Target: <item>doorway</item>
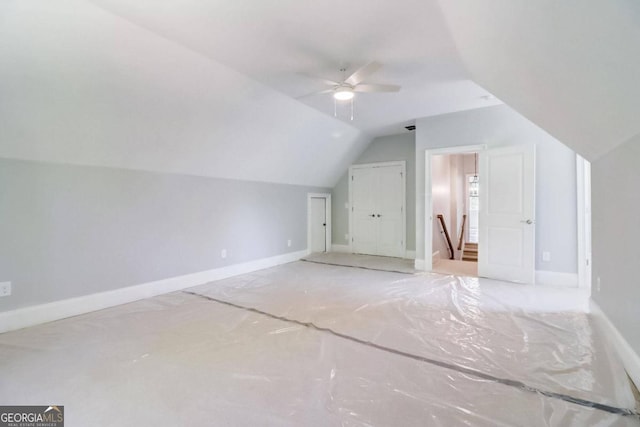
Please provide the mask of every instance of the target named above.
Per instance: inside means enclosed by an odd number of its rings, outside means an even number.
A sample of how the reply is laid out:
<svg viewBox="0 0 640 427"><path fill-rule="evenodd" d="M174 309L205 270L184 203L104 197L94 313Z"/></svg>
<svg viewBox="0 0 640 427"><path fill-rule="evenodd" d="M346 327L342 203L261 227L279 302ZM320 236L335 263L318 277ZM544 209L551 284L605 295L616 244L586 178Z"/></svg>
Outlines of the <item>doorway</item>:
<svg viewBox="0 0 640 427"><path fill-rule="evenodd" d="M479 208L479 186L480 178L478 168L478 152L454 153L435 154L431 156L431 173L432 215L435 219L432 224L433 271L440 273L477 277L478 273Z"/></svg>
<svg viewBox="0 0 640 427"><path fill-rule="evenodd" d="M349 206L350 252L358 254L375 255L404 258L406 245L405 238L406 234L405 211L406 198L405 191L406 163L402 161L355 165L349 167Z"/></svg>
<svg viewBox="0 0 640 427"><path fill-rule="evenodd" d="M331 245L331 195L328 193L309 193L307 198L308 224L307 234L308 246L308 251L312 253L320 253L330 251Z"/></svg>
<svg viewBox="0 0 640 427"><path fill-rule="evenodd" d="M451 208L451 181L438 181L438 175L451 166L439 156L478 153L479 165L476 172L479 177L477 190L478 214L478 237L477 256L478 276L521 283L534 283L535 276L535 145L517 145L488 149L484 146L469 146L430 150L425 153L425 241L425 265L426 271L433 271L438 257L451 261L456 261L457 252L450 234L446 237L445 224L461 237L471 237L460 229L459 208ZM444 246L444 238L450 241ZM469 198L468 205L474 201ZM451 218L446 221L446 214Z"/></svg>

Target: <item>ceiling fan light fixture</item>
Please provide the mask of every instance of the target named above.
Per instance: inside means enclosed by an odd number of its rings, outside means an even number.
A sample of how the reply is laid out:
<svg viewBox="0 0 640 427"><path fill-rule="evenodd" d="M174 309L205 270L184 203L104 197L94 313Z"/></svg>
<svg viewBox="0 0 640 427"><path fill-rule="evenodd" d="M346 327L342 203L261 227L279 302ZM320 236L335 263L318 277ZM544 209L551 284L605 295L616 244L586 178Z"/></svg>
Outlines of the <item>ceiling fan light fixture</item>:
<svg viewBox="0 0 640 427"><path fill-rule="evenodd" d="M353 88L349 87L342 86L335 89L333 96L336 100L343 101L347 101L353 99L354 95L354 91Z"/></svg>

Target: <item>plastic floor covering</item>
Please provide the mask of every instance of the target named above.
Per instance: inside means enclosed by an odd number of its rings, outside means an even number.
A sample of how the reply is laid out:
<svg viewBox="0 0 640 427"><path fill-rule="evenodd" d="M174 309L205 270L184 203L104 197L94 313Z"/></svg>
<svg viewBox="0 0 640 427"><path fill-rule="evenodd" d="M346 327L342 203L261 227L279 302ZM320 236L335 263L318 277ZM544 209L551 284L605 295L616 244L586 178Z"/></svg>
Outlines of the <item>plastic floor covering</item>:
<svg viewBox="0 0 640 427"><path fill-rule="evenodd" d="M0 335L0 405L63 405L68 426L251 425L440 426L640 426L629 381L616 355L611 351L594 320L587 314L572 310L568 290L545 289L479 279L431 274L412 275L299 261L169 294Z"/></svg>

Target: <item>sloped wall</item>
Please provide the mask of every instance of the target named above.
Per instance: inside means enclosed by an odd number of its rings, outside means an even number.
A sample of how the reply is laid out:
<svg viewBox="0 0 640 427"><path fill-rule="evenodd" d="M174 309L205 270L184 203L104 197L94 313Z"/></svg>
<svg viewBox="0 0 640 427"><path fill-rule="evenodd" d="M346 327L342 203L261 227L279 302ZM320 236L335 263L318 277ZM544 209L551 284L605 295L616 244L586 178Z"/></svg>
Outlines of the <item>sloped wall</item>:
<svg viewBox="0 0 640 427"><path fill-rule="evenodd" d="M0 3L0 78L0 156L29 160L122 168L267 182L332 187L346 168L368 144L370 137L353 127L307 106L200 54L135 25L88 2L77 0L35 0L27 2L11 1Z"/></svg>
<svg viewBox="0 0 640 427"><path fill-rule="evenodd" d="M0 2L0 212L0 280L14 282L13 296L0 299L0 311L94 293L306 249L306 192L328 191L371 139L353 127L321 113L196 52L131 23L88 2L77 0ZM221 259L220 250L227 249L229 257Z"/></svg>
<svg viewBox="0 0 640 427"><path fill-rule="evenodd" d="M585 1L579 0L564 1L496 0L438 0L463 62L473 80L559 140L589 160L593 160L640 132L640 86L636 82L640 71L640 57L637 53L640 48L640 5L634 0Z"/></svg>

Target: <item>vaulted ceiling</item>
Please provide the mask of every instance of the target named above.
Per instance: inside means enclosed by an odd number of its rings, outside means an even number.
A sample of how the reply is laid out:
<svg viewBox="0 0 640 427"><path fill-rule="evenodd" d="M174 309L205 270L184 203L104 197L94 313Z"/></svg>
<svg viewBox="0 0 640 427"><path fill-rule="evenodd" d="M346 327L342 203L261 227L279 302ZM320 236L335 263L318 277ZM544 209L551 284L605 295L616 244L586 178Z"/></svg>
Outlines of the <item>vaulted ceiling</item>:
<svg viewBox="0 0 640 427"><path fill-rule="evenodd" d="M640 73L640 6L633 0L528 1L524 0L367 0L307 2L296 0L136 0L4 0L0 5L0 156L284 183L331 186L374 136L399 133L417 118L498 104L502 100L563 142L592 159L640 133L640 86L636 81ZM331 96L296 97L325 87L302 72L336 80L342 67L352 70L374 59L385 65L370 80L403 85L400 93L357 94L354 122L340 108L336 119Z"/></svg>
<svg viewBox="0 0 640 427"><path fill-rule="evenodd" d="M640 133L640 2L633 0L482 0L440 0L441 7L463 63L471 78L559 140L589 159L594 159Z"/></svg>
<svg viewBox="0 0 640 427"><path fill-rule="evenodd" d="M395 134L404 131L403 126L412 122L415 118L498 104L499 100L485 100L487 92L472 82L460 59L437 2L433 0L349 0L300 1L296 0L236 0L232 1L172 0L90 0L95 4L136 24L222 63L293 98L326 88L321 80L307 77L303 73L338 81L344 79L340 68L347 68L347 74L375 59L384 66L370 78L373 82L398 84L402 86L401 93L361 94L356 95L354 119L351 123L348 108L338 108L337 117L372 136ZM330 116L334 115L334 103L331 94L306 97L300 101Z"/></svg>

